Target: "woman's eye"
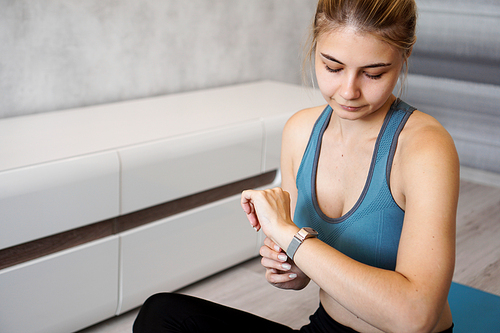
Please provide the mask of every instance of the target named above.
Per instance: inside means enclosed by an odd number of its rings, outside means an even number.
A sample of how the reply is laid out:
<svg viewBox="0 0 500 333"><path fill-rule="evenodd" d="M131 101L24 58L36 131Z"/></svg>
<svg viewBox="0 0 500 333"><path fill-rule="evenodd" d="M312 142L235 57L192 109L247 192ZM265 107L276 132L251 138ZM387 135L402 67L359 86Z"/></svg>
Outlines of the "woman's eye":
<svg viewBox="0 0 500 333"><path fill-rule="evenodd" d="M373 75L371 74L365 73L366 76L370 79L376 80L381 78L382 76L382 74Z"/></svg>
<svg viewBox="0 0 500 333"><path fill-rule="evenodd" d="M326 70L332 73L336 73L340 71L341 70L340 68L336 69L334 69L330 67L327 65L325 65Z"/></svg>

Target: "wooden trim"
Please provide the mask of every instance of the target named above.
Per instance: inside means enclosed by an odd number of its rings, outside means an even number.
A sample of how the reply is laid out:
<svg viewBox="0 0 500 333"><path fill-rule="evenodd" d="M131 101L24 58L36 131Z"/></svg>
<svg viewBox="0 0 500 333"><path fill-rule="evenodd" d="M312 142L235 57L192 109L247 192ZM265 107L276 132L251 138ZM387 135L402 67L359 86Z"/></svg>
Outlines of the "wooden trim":
<svg viewBox="0 0 500 333"><path fill-rule="evenodd" d="M84 244L91 241L109 236L113 234L113 226L116 219L110 219L67 231L4 249L0 251L0 269L2 269L44 256L64 250L73 247Z"/></svg>
<svg viewBox="0 0 500 333"><path fill-rule="evenodd" d="M220 200L239 193L246 189L260 187L272 183L276 176L276 171L272 171L261 175L205 191L178 199L132 213L118 217L117 232L121 232L164 218L210 203Z"/></svg>
<svg viewBox="0 0 500 333"><path fill-rule="evenodd" d="M278 171L274 170L260 175L208 190L138 211L57 234L4 249L0 250L0 270L12 266L80 245L134 228L207 204L235 195L246 189L264 186L273 182Z"/></svg>

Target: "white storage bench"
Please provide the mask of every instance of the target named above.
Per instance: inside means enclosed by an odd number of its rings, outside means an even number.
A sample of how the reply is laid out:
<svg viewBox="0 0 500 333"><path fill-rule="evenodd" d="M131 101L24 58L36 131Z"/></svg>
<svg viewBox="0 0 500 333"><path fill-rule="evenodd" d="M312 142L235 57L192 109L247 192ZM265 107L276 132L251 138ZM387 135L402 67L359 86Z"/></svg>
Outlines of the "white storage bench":
<svg viewBox="0 0 500 333"><path fill-rule="evenodd" d="M0 331L4 333L17 332L69 332L78 330L141 305L148 296L156 292L174 290L257 255L262 238L249 226L239 204L239 193L245 188L270 187L279 184L279 159L281 130L287 119L297 110L324 103L318 91L294 85L266 81L214 89L0 120Z"/></svg>

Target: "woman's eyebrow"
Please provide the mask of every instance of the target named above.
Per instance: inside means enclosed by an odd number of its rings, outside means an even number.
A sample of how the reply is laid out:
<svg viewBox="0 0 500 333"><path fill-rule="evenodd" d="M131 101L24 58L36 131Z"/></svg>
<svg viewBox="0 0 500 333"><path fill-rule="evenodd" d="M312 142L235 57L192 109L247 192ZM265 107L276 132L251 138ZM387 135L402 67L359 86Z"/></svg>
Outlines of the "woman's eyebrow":
<svg viewBox="0 0 500 333"><path fill-rule="evenodd" d="M337 63L341 65L346 65L333 57L327 54L321 53L321 55L325 58L329 60Z"/></svg>
<svg viewBox="0 0 500 333"><path fill-rule="evenodd" d="M384 67L388 67L392 65L391 63L376 63L374 64L367 65L365 66L360 67L362 68L375 68ZM345 64L331 56L327 54L321 53L321 55L325 58L329 60L345 66Z"/></svg>

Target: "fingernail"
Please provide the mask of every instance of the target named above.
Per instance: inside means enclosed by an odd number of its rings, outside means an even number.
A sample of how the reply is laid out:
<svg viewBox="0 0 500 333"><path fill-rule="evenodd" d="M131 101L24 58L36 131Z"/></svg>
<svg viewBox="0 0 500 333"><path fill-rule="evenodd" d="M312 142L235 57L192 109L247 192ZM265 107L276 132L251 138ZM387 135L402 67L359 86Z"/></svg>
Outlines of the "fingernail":
<svg viewBox="0 0 500 333"><path fill-rule="evenodd" d="M291 268L291 265L287 263L283 263L282 265L283 269L288 270L292 269Z"/></svg>
<svg viewBox="0 0 500 333"><path fill-rule="evenodd" d="M279 254L278 256L278 260L279 259L283 261L287 261L287 255L283 254Z"/></svg>
<svg viewBox="0 0 500 333"><path fill-rule="evenodd" d="M281 249L278 245L274 245L274 249L278 252L282 250Z"/></svg>
<svg viewBox="0 0 500 333"><path fill-rule="evenodd" d="M253 229L257 232L258 232L257 226L256 228L254 225Z"/></svg>
<svg viewBox="0 0 500 333"><path fill-rule="evenodd" d="M295 279L297 276L297 274L293 273L291 274L289 274L289 278L291 279Z"/></svg>

